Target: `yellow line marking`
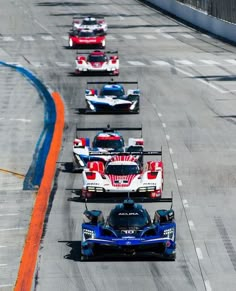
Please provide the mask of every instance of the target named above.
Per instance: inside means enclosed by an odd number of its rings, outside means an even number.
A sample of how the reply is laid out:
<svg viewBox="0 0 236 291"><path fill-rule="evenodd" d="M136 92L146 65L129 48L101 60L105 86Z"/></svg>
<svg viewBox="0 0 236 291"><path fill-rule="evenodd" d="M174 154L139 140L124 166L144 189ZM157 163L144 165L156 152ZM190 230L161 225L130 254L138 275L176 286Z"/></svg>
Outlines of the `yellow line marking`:
<svg viewBox="0 0 236 291"><path fill-rule="evenodd" d="M25 175L18 173L17 173L13 171L8 170L0 168L0 172L8 173L16 176L20 178L24 178L25 176Z"/></svg>

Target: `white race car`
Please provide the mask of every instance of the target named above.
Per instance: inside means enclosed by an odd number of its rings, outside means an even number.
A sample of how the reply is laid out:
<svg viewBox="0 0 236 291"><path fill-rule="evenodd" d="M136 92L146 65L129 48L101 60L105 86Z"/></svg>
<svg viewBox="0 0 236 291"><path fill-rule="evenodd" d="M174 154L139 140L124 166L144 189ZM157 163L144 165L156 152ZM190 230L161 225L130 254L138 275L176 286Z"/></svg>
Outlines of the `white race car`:
<svg viewBox="0 0 236 291"><path fill-rule="evenodd" d="M119 75L119 58L117 54L119 52L115 51L107 51L95 50L95 51L87 53L88 52L83 52L76 56L75 65L75 74L79 75L87 73L103 73L112 75L117 76ZM89 54L86 58L85 54Z"/></svg>
<svg viewBox="0 0 236 291"><path fill-rule="evenodd" d="M108 124L107 128L82 128L82 130L93 131L100 130L94 137L92 142L90 144L90 139L87 137L78 137L76 132L76 137L73 142L73 172L82 171L86 166L89 161L101 161L105 164L111 157L111 155L107 155L108 153L113 152L131 152L129 151L143 152L144 142L143 137L135 138L128 138L128 145L126 145L123 136L116 130L126 130L139 131L143 129L140 127L135 127L115 128L117 129L111 128ZM142 164L142 156L139 155L139 159ZM81 130L81 128L77 128L77 132ZM101 153L105 153L105 155L101 155ZM95 154L98 153L98 156Z"/></svg>
<svg viewBox="0 0 236 291"><path fill-rule="evenodd" d="M152 200L158 200L162 196L164 172L163 171L163 161L148 161L144 169L138 161L140 153L131 152L133 153L120 153L114 156L104 165L104 163L100 161L92 161L87 163L87 166L82 173L83 181L82 197L87 199L94 198L109 198L126 197L128 192L130 197ZM144 150L143 155L161 155L161 151L157 151L145 152Z"/></svg>
<svg viewBox="0 0 236 291"><path fill-rule="evenodd" d="M134 113L135 114L139 113L139 108L140 92L137 81L121 81L117 82L113 80L107 82L101 81L94 82L89 80L87 83L87 88L85 94L85 100L87 104L87 108L89 112L100 113L117 113L130 114ZM136 89L132 89L128 88L129 84L135 84L137 87ZM88 88L92 84L96 86L95 88ZM102 85L102 88L98 88L99 85Z"/></svg>
<svg viewBox="0 0 236 291"><path fill-rule="evenodd" d="M77 18L74 17L72 23L72 29L75 29L80 30L89 28L89 29L98 31L99 30L103 30L105 34L106 33L108 28L107 26L107 22L106 24L105 19L97 19L94 17L88 16L81 20Z"/></svg>

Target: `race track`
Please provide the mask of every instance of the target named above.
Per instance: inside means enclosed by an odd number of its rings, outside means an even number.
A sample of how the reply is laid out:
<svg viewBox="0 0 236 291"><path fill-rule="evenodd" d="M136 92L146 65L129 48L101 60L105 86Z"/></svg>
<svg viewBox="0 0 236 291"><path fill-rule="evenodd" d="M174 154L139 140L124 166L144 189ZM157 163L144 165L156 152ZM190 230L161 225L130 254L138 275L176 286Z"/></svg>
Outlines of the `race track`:
<svg viewBox="0 0 236 291"><path fill-rule="evenodd" d="M33 72L49 87L59 92L65 101L66 113L64 140L53 186L32 287L36 291L82 291L167 290L234 291L236 284L236 256L235 197L236 181L235 177L236 161L235 111L236 75L235 47L188 27L137 1L114 0L65 1L1 0L0 60L19 63ZM71 173L72 145L76 127L107 126L142 125L146 150L159 150L162 146L165 176L164 197L170 197L173 190L177 229L177 258L175 262L156 261L150 258L140 258L136 260L114 260L86 262L80 262L80 247L82 214L85 208L73 190L81 187L81 174ZM75 50L67 49L67 34L74 15L105 17L109 27L106 48L110 50L118 49L120 58L120 80L138 81L141 92L141 109L139 115L90 115L78 114L78 108L85 107L84 94L87 80L108 80L110 77L73 77ZM22 76L1 67L0 84L2 106L0 119L1 129L1 167L25 175L31 163L33 152L43 126L43 105L34 88L27 83ZM17 271L35 193L22 190L23 179L19 180L0 171L1 186L1 199L0 216L5 215L0 225L0 290L12 290L17 276ZM89 209L99 208L108 216L112 204L88 204ZM160 205L149 203L144 206L153 214ZM15 141L11 137L16 134L20 147L15 147ZM96 132L82 132L88 136L92 137ZM131 133L123 132L126 140ZM9 213L18 213L14 219ZM13 117L21 120L13 123ZM17 80L18 88L14 88Z"/></svg>

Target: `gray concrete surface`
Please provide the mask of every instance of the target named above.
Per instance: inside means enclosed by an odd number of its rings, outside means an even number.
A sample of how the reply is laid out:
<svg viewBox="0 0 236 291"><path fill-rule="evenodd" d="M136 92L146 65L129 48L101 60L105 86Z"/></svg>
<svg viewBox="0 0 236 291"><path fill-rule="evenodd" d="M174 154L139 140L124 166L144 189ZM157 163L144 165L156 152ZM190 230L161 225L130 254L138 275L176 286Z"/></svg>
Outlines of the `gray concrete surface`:
<svg viewBox="0 0 236 291"><path fill-rule="evenodd" d="M15 283L24 243L31 215L32 207L35 197L35 191L23 191L23 181L33 159L33 155L38 138L43 127L43 106L39 96L34 87L21 75L13 70L0 65L0 98L1 102L0 117L0 132L1 136L0 141L0 290L12 290ZM0 59L4 58L4 54L0 54Z"/></svg>
<svg viewBox="0 0 236 291"><path fill-rule="evenodd" d="M58 90L64 98L66 106L66 124L65 137L49 208L45 234L42 241L32 290L127 290L226 290L235 291L236 278L235 267L236 230L234 225L235 215L235 134L235 115L234 111L235 97L235 47L228 45L179 23L134 1L123 1L46 2L20 1L11 2L11 11L18 11L14 19L22 25L14 26L10 20L5 19L4 37L1 42L1 49L11 57L13 61L23 61L20 55L27 59L29 68L36 72L45 83ZM146 149L158 149L162 146L165 171L165 198L174 191L174 208L176 212L177 228L177 261L167 262L144 260L130 261L80 262L80 247L82 214L84 205L76 201L76 195L70 190L81 186L81 175L68 172L68 166L71 162L72 146L76 123L82 126L104 125L108 123L115 125L143 124ZM73 63L76 51L66 49L67 42L65 37L71 23L72 16L79 14L83 16L88 14L105 16L109 26L107 49L119 49L121 67L119 79L138 80L142 94L141 113L135 116L103 116L79 115L77 109L84 105L83 95L87 79L96 81L97 77L72 77ZM112 205L96 204L88 207L102 209L107 216ZM145 204L151 214L159 206L155 204ZM31 41L22 38L26 35L33 37Z"/></svg>

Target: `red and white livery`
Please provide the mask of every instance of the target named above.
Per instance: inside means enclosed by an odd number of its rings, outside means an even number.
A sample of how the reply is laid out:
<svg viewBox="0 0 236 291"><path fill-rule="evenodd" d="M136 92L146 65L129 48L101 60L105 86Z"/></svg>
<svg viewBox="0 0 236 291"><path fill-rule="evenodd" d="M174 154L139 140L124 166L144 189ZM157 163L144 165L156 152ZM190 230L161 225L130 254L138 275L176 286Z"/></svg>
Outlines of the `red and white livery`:
<svg viewBox="0 0 236 291"><path fill-rule="evenodd" d="M164 179L163 165L163 161L147 161L144 168L139 161L139 156L132 152L132 154L126 153L122 153L112 156L110 160L104 165L104 163L100 161L96 161L88 162L86 167L83 172L83 185L82 194L85 198L100 197L110 197L108 198L126 196L128 192L131 197L140 198L157 199L161 198L163 189L163 177ZM160 154L160 152L143 152L143 155L150 153L150 155Z"/></svg>
<svg viewBox="0 0 236 291"><path fill-rule="evenodd" d="M105 35L102 33L96 32L95 30L87 29L83 29L83 30L76 31L78 30L73 30L69 32L69 37L68 42L69 48L95 47L101 48L104 49L105 47L106 40L105 39Z"/></svg>
<svg viewBox="0 0 236 291"><path fill-rule="evenodd" d="M75 65L75 73L79 75L85 73L104 73L116 76L120 75L119 74L119 58L117 54L119 52L115 51L107 51L105 52L100 50L96 50L94 51L89 53L87 57L85 56L86 52L84 52L76 56Z"/></svg>

